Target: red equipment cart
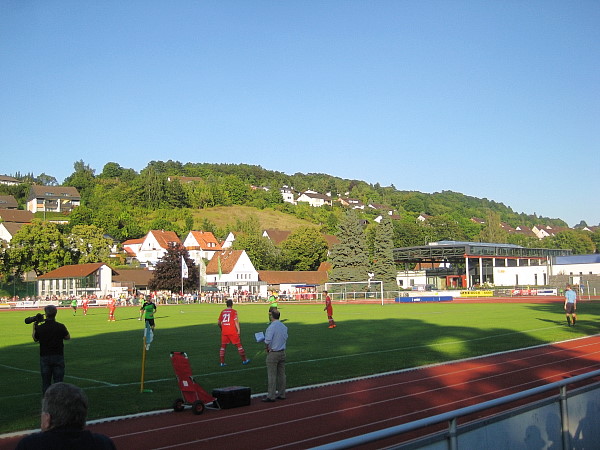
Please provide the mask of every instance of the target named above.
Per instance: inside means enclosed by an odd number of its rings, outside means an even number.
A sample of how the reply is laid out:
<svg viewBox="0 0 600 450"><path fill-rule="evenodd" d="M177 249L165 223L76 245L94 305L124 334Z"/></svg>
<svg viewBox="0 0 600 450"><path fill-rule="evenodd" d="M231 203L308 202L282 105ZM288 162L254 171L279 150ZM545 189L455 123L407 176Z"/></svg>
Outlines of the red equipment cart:
<svg viewBox="0 0 600 450"><path fill-rule="evenodd" d="M193 413L198 415L204 412L205 407L212 409L220 409L216 398L209 394L197 383L193 379L191 367L189 362L188 355L184 352L171 352L170 355L174 371L176 375L179 387L183 398L176 399L173 405L174 412L179 412L183 411L186 405L191 405Z"/></svg>

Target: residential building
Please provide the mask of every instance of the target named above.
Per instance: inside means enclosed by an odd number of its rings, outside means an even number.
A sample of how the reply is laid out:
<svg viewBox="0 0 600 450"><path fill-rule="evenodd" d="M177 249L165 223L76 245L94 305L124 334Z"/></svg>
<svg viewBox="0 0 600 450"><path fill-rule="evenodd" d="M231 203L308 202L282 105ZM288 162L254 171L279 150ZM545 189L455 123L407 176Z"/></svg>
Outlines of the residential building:
<svg viewBox="0 0 600 450"><path fill-rule="evenodd" d="M337 200L341 205L352 209L356 209L363 210L365 209L365 205L358 199L346 197L339 197Z"/></svg>
<svg viewBox="0 0 600 450"><path fill-rule="evenodd" d="M196 231L190 231L184 241L183 246L187 249L190 256L198 266L202 259L210 260L216 252L223 250L221 243L216 238L212 232Z"/></svg>
<svg viewBox="0 0 600 450"><path fill-rule="evenodd" d="M33 213L29 211L20 210L14 209L0 209L0 221L5 222L22 223L20 224L27 223L31 223L34 217Z"/></svg>
<svg viewBox="0 0 600 450"><path fill-rule="evenodd" d="M235 239L235 237L233 233L231 232L230 231L226 238L221 244L222 249L232 248L230 247L232 246Z"/></svg>
<svg viewBox="0 0 600 450"><path fill-rule="evenodd" d="M271 240L274 245L278 245L285 241L291 233L291 231L275 229L265 229L262 234L262 236L267 238Z"/></svg>
<svg viewBox="0 0 600 450"><path fill-rule="evenodd" d="M182 245L181 241L175 232L171 231L157 230L150 230L143 240L143 241L136 254L136 258L143 267L150 267L155 266L158 262L167 252L168 248L172 245ZM131 245L127 246L131 249L135 248Z"/></svg>
<svg viewBox="0 0 600 450"><path fill-rule="evenodd" d="M18 204L14 196L10 195L0 195L0 209L16 209L18 208Z"/></svg>
<svg viewBox="0 0 600 450"><path fill-rule="evenodd" d="M208 285L216 286L221 290L226 292L232 295L235 292L247 292L252 295L256 295L262 297L266 297L267 293L267 283L259 280L258 274L246 252L243 250L232 250L228 249L216 253L207 265L206 270L206 281Z"/></svg>
<svg viewBox="0 0 600 450"><path fill-rule="evenodd" d="M0 222L0 239L8 243L11 241L14 236L25 224L21 223L11 222Z"/></svg>
<svg viewBox="0 0 600 450"><path fill-rule="evenodd" d="M295 197L296 192L293 188L289 187L285 184L280 190L284 203L285 202L293 204L296 204Z"/></svg>
<svg viewBox="0 0 600 450"><path fill-rule="evenodd" d="M4 175L0 175L0 184L12 186L20 185L20 181L13 177L8 176Z"/></svg>
<svg viewBox="0 0 600 450"><path fill-rule="evenodd" d="M332 206L331 198L326 195L314 192L315 191L306 191L299 196L296 201L297 203L301 202L305 202L309 204L309 205L313 207Z"/></svg>
<svg viewBox="0 0 600 450"><path fill-rule="evenodd" d="M76 188L68 186L46 186L32 185L27 202L27 210L33 213L40 211L55 212L70 212L76 207L80 205L81 199L80 195Z"/></svg>

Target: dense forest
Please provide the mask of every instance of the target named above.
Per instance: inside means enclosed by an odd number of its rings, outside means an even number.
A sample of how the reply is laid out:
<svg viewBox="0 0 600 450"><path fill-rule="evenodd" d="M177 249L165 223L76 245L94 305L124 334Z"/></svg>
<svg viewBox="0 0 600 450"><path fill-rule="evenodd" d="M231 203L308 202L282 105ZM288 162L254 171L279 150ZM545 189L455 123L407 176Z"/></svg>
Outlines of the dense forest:
<svg viewBox="0 0 600 450"><path fill-rule="evenodd" d="M172 230L182 236L192 229L211 231L221 240L231 231L241 231L250 225L238 219L221 225L202 217L201 211L218 206L244 206L262 210L269 209L294 216L312 224L325 234L336 234L346 208L336 201L329 207L314 208L304 204L295 205L284 203L279 189L287 185L299 193L308 190L331 195L332 199L347 197L357 199L363 203L385 205L385 211L367 208L359 213L365 225L367 238L375 232L369 228L376 226L375 218L391 209L399 219L393 221L393 244L398 247L422 245L439 240L460 240L511 243L532 247L571 248L576 253L592 253L599 247L598 232L568 230L543 240L516 233L507 233L500 226L501 222L513 227L522 226L531 227L542 224L560 227L568 226L560 219L517 213L502 203L447 191L429 194L416 191L401 191L392 186L387 187L358 180L350 180L319 173L289 175L257 166L244 164L182 163L175 161L152 161L139 172L112 162L105 164L100 173L81 160L74 163L74 172L61 184L78 188L83 203L70 214L68 228L80 225L94 225L119 242L144 236L150 229ZM21 207L25 204L31 183L57 185L57 180L50 175L14 174L23 183L17 186L0 186L0 193L14 195ZM421 213L429 216L425 222L415 220ZM483 219L484 224L472 222L473 217Z"/></svg>

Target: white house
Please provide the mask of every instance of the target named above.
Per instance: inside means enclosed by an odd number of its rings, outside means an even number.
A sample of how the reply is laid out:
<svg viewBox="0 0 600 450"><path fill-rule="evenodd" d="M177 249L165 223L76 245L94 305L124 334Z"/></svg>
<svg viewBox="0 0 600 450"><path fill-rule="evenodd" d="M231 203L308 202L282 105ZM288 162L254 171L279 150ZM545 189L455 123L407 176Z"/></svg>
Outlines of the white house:
<svg viewBox="0 0 600 450"><path fill-rule="evenodd" d="M232 295L236 291L246 291L251 294L266 297L267 293L267 283L259 281L259 276L250 259L244 250L232 250L228 249L216 253L206 267L206 280L207 284L216 286Z"/></svg>
<svg viewBox="0 0 600 450"><path fill-rule="evenodd" d="M190 256L198 266L202 258L210 260L216 252L222 250L222 246L212 232L196 231L190 231L184 241L183 246L187 249Z"/></svg>
<svg viewBox="0 0 600 450"><path fill-rule="evenodd" d="M311 207L321 207L326 205L331 206L332 204L331 198L323 194L317 193L313 191L306 191L299 196L296 201L297 203L304 202L308 203Z"/></svg>
<svg viewBox="0 0 600 450"><path fill-rule="evenodd" d="M0 222L0 240L3 240L9 244L13 237L20 229L24 225L23 223L7 222Z"/></svg>
<svg viewBox="0 0 600 450"><path fill-rule="evenodd" d="M169 246L174 244L181 245L182 243L176 233L172 231L156 230L150 230L143 240L143 241L136 254L136 257L142 266L155 266L161 258L167 253Z"/></svg>
<svg viewBox="0 0 600 450"><path fill-rule="evenodd" d="M289 187L285 184L280 190L284 203L285 202L293 204L297 204L294 198L295 194L295 193L294 189Z"/></svg>
<svg viewBox="0 0 600 450"><path fill-rule="evenodd" d="M223 249L231 248L232 245L235 240L235 237L233 233L231 232L227 235L226 239L221 243L222 250Z"/></svg>

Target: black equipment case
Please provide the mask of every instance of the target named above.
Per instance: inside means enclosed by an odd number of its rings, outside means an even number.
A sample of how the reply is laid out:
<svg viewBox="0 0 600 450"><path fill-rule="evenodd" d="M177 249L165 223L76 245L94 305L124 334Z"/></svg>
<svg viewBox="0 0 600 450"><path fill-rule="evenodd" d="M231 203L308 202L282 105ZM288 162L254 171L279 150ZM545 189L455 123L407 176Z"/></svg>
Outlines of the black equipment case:
<svg viewBox="0 0 600 450"><path fill-rule="evenodd" d="M213 389L212 394L221 409L226 409L243 406L247 406L251 404L251 390L249 387L235 386Z"/></svg>

